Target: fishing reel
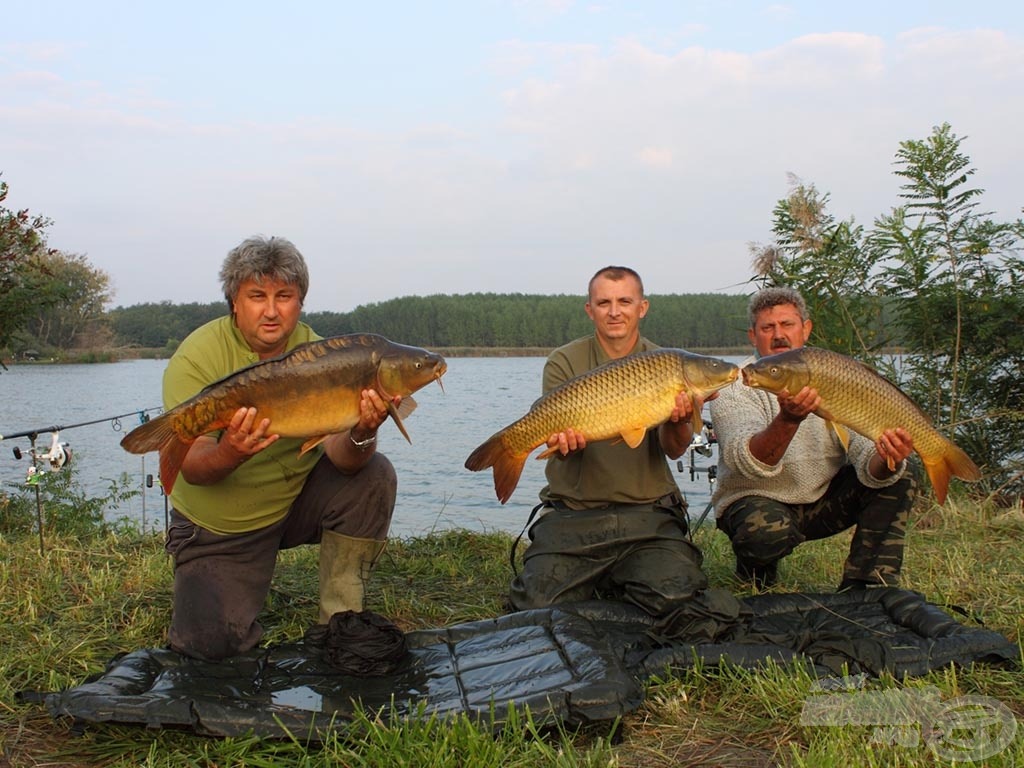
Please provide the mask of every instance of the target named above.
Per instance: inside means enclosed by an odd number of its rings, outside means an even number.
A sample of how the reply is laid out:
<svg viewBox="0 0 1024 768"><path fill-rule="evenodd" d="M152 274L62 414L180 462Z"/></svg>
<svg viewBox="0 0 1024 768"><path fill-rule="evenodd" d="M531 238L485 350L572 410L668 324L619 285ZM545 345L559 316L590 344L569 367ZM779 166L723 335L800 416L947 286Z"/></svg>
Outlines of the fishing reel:
<svg viewBox="0 0 1024 768"><path fill-rule="evenodd" d="M692 482L701 474L707 474L709 484L713 485L717 477L717 464L713 463L706 466L700 466L696 464L695 453L705 458L710 458L713 454L712 445L718 444L712 422L705 420L704 425L700 433L694 435L690 444L687 449L688 459L688 467L681 458L677 463L677 470L681 473L688 470Z"/></svg>
<svg viewBox="0 0 1024 768"><path fill-rule="evenodd" d="M58 471L70 463L73 454L70 445L66 442L61 443L59 432L54 431L52 435L51 445L48 451L42 453L36 449L33 437L29 454L31 463L27 471L27 476L30 481L41 473L42 466L49 465L49 471L54 472ZM20 460L23 456L22 451L16 446L13 450L14 459Z"/></svg>

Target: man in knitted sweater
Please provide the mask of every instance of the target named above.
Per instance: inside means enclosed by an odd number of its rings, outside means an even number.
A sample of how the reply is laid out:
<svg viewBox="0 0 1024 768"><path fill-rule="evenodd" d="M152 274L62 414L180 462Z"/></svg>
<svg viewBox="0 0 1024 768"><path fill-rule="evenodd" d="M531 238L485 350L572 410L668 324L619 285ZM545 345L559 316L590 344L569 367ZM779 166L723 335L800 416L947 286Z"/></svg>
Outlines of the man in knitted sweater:
<svg viewBox="0 0 1024 768"><path fill-rule="evenodd" d="M718 477L713 497L718 527L730 537L735 556L737 578L763 588L776 582L778 562L803 541L825 538L856 525L839 589L898 584L902 561L906 526L917 488L912 474L905 461L913 449L912 437L902 428L886 430L876 443L851 431L848 450L825 420L811 415L822 403L816 389L804 386L799 392L774 395L737 382L722 390L709 406L719 446ZM805 346L812 327L802 296L792 288L774 287L761 290L750 299L748 336L760 357ZM888 469L890 458L896 471Z"/></svg>

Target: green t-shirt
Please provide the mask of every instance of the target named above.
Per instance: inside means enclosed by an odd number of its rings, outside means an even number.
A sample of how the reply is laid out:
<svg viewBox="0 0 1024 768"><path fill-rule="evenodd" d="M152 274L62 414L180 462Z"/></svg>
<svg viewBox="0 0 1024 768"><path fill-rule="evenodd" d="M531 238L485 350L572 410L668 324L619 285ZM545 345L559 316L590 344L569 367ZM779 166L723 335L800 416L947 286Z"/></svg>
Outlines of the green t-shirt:
<svg viewBox="0 0 1024 768"><path fill-rule="evenodd" d="M223 534L247 532L271 525L284 517L322 453L320 446L300 457L299 452L303 439L281 438L272 445L251 458L217 484L200 486L190 484L181 476L177 477L171 497L173 507L195 523L211 531ZM230 316L224 316L201 326L185 339L170 360L163 376L163 397L165 409L169 409L192 397L205 387L259 360L258 355L252 351ZM288 340L287 349L321 338L306 324L300 322Z"/></svg>
<svg viewBox="0 0 1024 768"><path fill-rule="evenodd" d="M589 442L584 450L563 458L559 454L548 458L545 472L548 483L539 494L542 501L558 500L575 509L597 508L612 503L650 503L678 490L655 428L648 431L642 443L634 449L619 439ZM575 340L553 351L547 359L543 374L543 393L548 392L570 379L610 361L595 335ZM641 337L631 354L659 348L647 339Z"/></svg>

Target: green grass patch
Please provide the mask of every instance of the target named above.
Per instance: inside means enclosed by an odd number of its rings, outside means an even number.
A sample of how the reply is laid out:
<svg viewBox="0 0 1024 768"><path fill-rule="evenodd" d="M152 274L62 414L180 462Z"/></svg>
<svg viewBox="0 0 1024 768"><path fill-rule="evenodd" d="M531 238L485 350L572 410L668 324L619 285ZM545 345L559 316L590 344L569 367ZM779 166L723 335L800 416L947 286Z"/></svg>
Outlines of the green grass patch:
<svg viewBox="0 0 1024 768"><path fill-rule="evenodd" d="M464 718L391 722L364 712L344 732L313 748L302 740L209 739L178 731L101 725L76 735L68 722L54 722L40 705L17 702L18 690L53 691L79 684L120 652L163 645L171 608L172 571L160 536L121 532L92 535L53 534L42 557L31 533L0 536L0 766L385 766L678 766L682 765L931 766L944 763L914 731L889 732L866 726L825 727L801 725L801 711L816 682L801 668L773 667L757 671L701 666L649 681L645 704L618 723L573 732L540 728L522 712L500 733ZM1021 644L1024 626L1024 513L955 502L919 515L909 534L903 583L968 622L979 621ZM454 530L390 543L370 582L367 607L391 618L407 631L494 617L506 612L511 536ZM317 617L317 552L305 547L282 553L262 620L270 643L298 640ZM869 690L937 688L943 700L964 696L991 697L1024 719L1024 677L1020 672L981 666L970 669L945 668L919 679L870 681ZM834 590L850 539L843 535L803 545L782 563L776 592ZM732 578L732 553L724 536L707 525L696 534L712 584L747 594ZM1020 727L1016 740L985 765L1024 765L1024 729Z"/></svg>

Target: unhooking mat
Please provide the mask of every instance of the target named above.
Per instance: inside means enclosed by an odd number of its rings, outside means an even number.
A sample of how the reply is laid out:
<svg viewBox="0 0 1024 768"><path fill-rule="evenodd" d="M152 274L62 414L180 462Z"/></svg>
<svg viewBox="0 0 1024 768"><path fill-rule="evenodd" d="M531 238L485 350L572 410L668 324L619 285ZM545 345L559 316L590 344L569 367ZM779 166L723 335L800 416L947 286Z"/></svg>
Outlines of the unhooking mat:
<svg viewBox="0 0 1024 768"><path fill-rule="evenodd" d="M739 619L712 641L665 640L648 616L632 606L606 602L578 603L406 634L408 654L392 674L370 678L341 675L324 660L322 650L303 642L280 644L221 662L201 662L164 649L141 649L113 659L101 675L76 687L42 697L52 715L87 722L135 723L153 727L184 727L202 734L232 736L250 732L267 737L321 738L330 730L344 730L359 704L384 720L465 714L497 730L513 709L528 710L536 723L574 725L614 719L641 705L644 681L653 675L698 664L756 667L770 661L806 663L815 674L869 673L917 676L953 663L1019 664L1021 651L997 632L963 625L916 593L897 589L877 589L849 593L761 595L742 599Z"/></svg>

